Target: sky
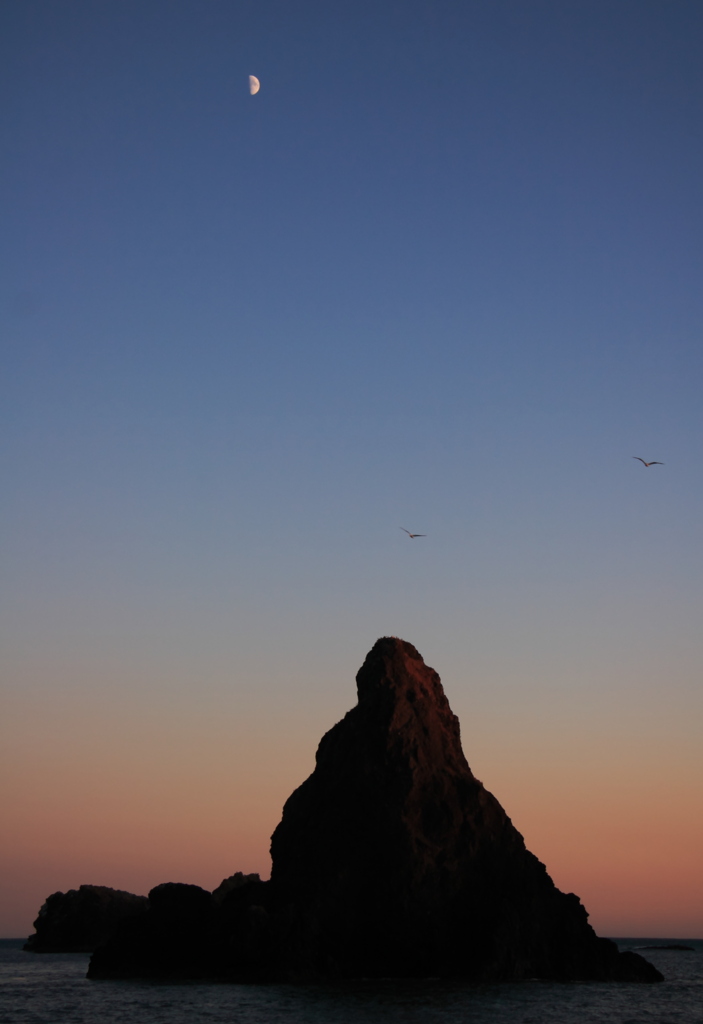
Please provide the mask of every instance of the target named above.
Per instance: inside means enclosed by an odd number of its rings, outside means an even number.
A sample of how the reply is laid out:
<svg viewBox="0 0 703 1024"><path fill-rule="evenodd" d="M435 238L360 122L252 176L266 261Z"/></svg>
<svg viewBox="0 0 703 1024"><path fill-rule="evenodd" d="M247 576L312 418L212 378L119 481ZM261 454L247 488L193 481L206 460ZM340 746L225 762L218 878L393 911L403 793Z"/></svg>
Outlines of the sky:
<svg viewBox="0 0 703 1024"><path fill-rule="evenodd" d="M26 936L45 897L89 882L142 893L162 881L189 881L211 889L236 870L270 873L269 840L287 796L312 771L318 739L356 702L354 676L378 636L398 635L414 644L443 680L472 770L499 800L560 888L578 893L601 935L703 937L703 629L702 193L703 9L697 0L140 0L23 0L0 8L4 223L0 280L2 497L2 833L0 936Z"/></svg>

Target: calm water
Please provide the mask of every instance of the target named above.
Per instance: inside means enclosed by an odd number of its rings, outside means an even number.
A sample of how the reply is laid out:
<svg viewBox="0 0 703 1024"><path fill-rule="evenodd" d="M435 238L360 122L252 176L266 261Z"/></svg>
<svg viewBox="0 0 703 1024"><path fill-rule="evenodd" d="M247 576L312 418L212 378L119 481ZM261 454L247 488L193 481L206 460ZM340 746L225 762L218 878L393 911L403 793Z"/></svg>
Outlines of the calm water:
<svg viewBox="0 0 703 1024"><path fill-rule="evenodd" d="M87 954L24 954L19 940L0 940L0 1024L377 1024L631 1024L703 1024L703 941L691 942L696 952L649 951L645 954L667 978L660 985L528 983L470 987L430 981L371 983L319 986L257 986L86 981ZM620 940L621 949L674 940Z"/></svg>

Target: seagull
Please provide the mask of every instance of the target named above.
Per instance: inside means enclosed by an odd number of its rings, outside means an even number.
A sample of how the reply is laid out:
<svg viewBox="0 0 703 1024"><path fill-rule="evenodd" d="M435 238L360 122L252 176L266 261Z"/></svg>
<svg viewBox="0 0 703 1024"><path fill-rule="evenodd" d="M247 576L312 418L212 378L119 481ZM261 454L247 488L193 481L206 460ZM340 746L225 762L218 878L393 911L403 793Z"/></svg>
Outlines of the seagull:
<svg viewBox="0 0 703 1024"><path fill-rule="evenodd" d="M642 462L645 467L648 467L654 465L662 465L665 463L655 461L647 462L643 459L639 457L632 457Z"/></svg>
<svg viewBox="0 0 703 1024"><path fill-rule="evenodd" d="M400 527L400 529L407 533L410 539L414 539L418 537L424 537L427 535L416 533L412 533L404 528Z"/></svg>

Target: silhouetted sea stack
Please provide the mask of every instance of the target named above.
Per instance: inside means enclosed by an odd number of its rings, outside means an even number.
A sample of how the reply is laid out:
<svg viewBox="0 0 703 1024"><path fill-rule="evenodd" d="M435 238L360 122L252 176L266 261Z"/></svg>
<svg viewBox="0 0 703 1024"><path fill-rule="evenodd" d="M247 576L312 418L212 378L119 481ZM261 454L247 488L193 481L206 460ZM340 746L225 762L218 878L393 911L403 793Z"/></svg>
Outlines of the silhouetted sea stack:
<svg viewBox="0 0 703 1024"><path fill-rule="evenodd" d="M83 885L77 890L51 894L42 906L34 923L35 933L29 937L24 947L26 951L47 953L62 952L91 952L98 946L106 941L121 921L144 913L148 905L146 897L102 886Z"/></svg>
<svg viewBox="0 0 703 1024"><path fill-rule="evenodd" d="M439 678L410 643L385 637L375 644L357 676L358 704L320 741L314 773L289 797L272 838L272 875L269 883L246 876L205 905L191 921L198 948L170 965L156 934L166 934L151 892L152 909L142 918L127 922L92 959L89 977L163 976L214 977L252 981L374 977L443 977L485 982L528 979L642 981L662 980L656 969L636 953L619 953L614 943L597 937L577 896L560 892L495 799L471 773L461 747L458 718L451 711ZM172 905L171 920L178 920L177 900Z"/></svg>

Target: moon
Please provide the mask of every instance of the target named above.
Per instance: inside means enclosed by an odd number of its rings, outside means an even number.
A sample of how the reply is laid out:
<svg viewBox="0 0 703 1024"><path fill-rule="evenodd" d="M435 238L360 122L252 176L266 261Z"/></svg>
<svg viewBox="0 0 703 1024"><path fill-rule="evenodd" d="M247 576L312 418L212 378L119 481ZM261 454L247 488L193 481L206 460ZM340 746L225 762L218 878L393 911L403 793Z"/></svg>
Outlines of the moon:
<svg viewBox="0 0 703 1024"><path fill-rule="evenodd" d="M249 90L251 95L255 95L260 89L260 83L257 77L249 74Z"/></svg>

